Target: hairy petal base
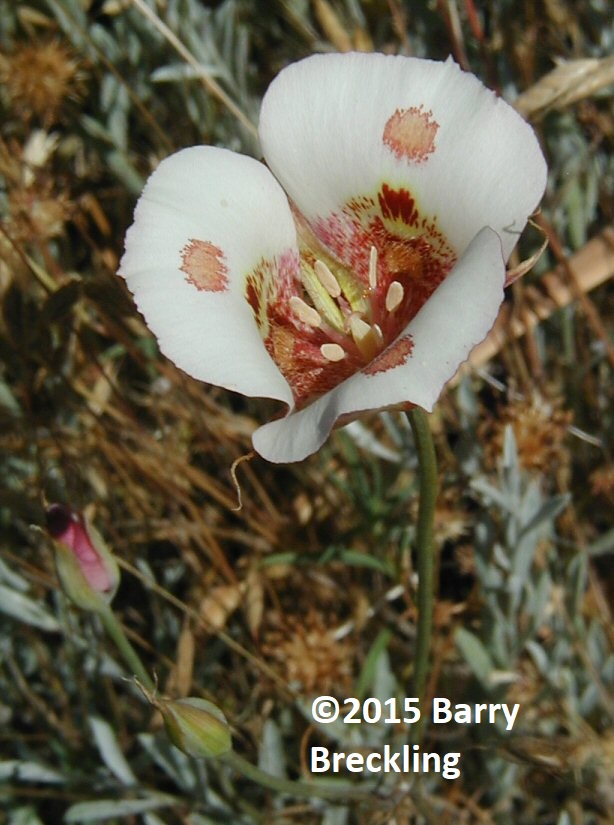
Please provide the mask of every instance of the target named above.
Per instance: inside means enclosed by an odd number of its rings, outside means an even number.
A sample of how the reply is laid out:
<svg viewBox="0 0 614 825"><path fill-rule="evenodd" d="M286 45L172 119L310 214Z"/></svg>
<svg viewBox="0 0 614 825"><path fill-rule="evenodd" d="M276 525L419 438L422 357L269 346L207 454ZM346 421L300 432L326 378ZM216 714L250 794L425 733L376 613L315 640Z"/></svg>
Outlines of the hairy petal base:
<svg viewBox="0 0 614 825"><path fill-rule="evenodd" d="M487 335L494 322L503 298L505 272L500 239L493 230L485 228L476 236L453 271L404 330L398 341L381 355L383 369L378 369L378 360L302 410L258 428L253 437L254 448L263 456L273 462L299 461L318 449L325 442L338 419L348 422L365 412L410 403L431 411L446 382L450 380L475 346Z"/></svg>

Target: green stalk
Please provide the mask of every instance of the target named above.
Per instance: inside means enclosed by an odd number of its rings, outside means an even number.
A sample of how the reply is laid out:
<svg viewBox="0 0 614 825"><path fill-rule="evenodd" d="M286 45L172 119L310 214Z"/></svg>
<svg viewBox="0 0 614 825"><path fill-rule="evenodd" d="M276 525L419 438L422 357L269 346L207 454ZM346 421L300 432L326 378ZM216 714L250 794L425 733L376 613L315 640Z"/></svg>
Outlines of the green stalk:
<svg viewBox="0 0 614 825"><path fill-rule="evenodd" d="M233 750L218 758L223 762L248 779L265 788L297 798L345 799L358 798L365 799L373 794L373 784L361 783L360 787L355 787L345 783L333 783L329 786L314 783L284 779L265 772L242 757ZM136 651L128 639L122 626L109 606L105 605L98 613L105 629L115 644L131 672L149 693L154 694L157 688L141 661Z"/></svg>
<svg viewBox="0 0 614 825"><path fill-rule="evenodd" d="M300 781L290 780L270 774L262 770L235 752L232 751L219 758L224 762L246 778L268 789L297 798L344 799L366 799L373 796L375 786L374 783L362 783L358 786L353 786L347 783L340 783L332 782L328 785Z"/></svg>
<svg viewBox="0 0 614 825"><path fill-rule="evenodd" d="M419 698L422 711L420 720L414 728L414 737L418 742L424 719L424 708L422 708L430 660L434 603L435 553L433 537L433 526L438 488L436 454L427 415L422 409L415 407L407 413L414 438L418 459L420 482L418 519L416 537L418 588L417 596L418 616L413 685L413 695Z"/></svg>
<svg viewBox="0 0 614 825"><path fill-rule="evenodd" d="M98 612L105 629L115 644L131 672L150 692L154 693L157 688L143 665L136 651L128 639L124 630L121 624L116 617L110 606L105 605L104 609Z"/></svg>

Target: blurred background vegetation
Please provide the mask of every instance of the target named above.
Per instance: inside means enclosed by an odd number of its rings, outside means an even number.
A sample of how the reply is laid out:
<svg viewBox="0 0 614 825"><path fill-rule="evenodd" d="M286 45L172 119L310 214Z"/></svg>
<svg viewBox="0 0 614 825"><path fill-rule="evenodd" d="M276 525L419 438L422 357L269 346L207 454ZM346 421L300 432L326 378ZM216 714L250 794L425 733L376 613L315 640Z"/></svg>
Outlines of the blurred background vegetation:
<svg viewBox="0 0 614 825"><path fill-rule="evenodd" d="M612 400L612 294L605 285L614 268L612 181L614 122L611 6L604 0L296 0L134 0L0 0L0 695L0 822L18 825L100 821L208 825L222 823L365 823L608 823L614 809L614 696ZM311 53L353 49L455 59L512 102L535 124L551 170L539 222L551 244L531 273L509 290L498 343L446 391L431 421L437 439L441 489L435 530L441 558L429 694L463 702L520 702L520 714L512 732L493 725L427 728L424 749L462 752L460 777L387 775L363 800L298 799L265 790L216 762L193 762L168 744L158 715L133 686L96 619L75 611L58 589L50 545L41 530L45 502L63 501L90 514L124 567L115 609L162 692L172 696L198 695L216 702L231 722L236 750L268 771L295 779L305 775L309 746L368 750L406 741L407 731L390 725L316 727L309 716L310 699L319 694L385 698L407 695L412 671L416 612L411 553L416 509L416 458L404 417L389 412L337 432L317 455L298 465L272 466L258 458L239 467L244 507L239 513L229 467L250 449L250 433L275 407L194 382L161 357L116 271L126 228L145 179L162 157L181 147L207 142L259 155L252 128L266 86L282 67ZM517 260L534 254L543 237L528 229Z"/></svg>

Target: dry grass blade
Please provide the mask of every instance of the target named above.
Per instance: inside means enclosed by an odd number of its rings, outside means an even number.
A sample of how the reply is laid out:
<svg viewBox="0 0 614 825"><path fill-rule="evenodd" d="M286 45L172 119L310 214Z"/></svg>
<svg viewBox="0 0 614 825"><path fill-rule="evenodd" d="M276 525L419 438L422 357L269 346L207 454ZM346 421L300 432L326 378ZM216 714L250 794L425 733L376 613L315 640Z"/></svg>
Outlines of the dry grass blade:
<svg viewBox="0 0 614 825"><path fill-rule="evenodd" d="M509 304L504 304L494 326L486 339L473 350L467 365L459 373L456 380L469 368L477 368L482 366L494 357L508 341L522 336L531 331L537 324L551 316L555 311L568 305L576 298L575 289L569 284L564 265L560 265L540 278L544 293L533 289L528 292L527 298L531 302L522 320L512 316L512 309ZM609 227L600 235L587 243L585 247L570 258L567 265L575 277L579 288L583 293L587 293L614 276L614 228Z"/></svg>
<svg viewBox="0 0 614 825"><path fill-rule="evenodd" d="M513 106L524 116L537 121L553 109L562 109L578 101L596 94L614 83L614 57L599 59L582 59L563 62L518 97Z"/></svg>
<svg viewBox="0 0 614 825"><path fill-rule="evenodd" d="M506 277L505 286L507 288L532 269L545 251L548 246L548 239L547 236L538 250L512 269L508 269Z"/></svg>
<svg viewBox="0 0 614 825"><path fill-rule="evenodd" d="M352 50L352 42L351 38L336 12L326 0L314 0L313 6L315 14L322 29L328 39L335 47L339 52L347 52Z"/></svg>

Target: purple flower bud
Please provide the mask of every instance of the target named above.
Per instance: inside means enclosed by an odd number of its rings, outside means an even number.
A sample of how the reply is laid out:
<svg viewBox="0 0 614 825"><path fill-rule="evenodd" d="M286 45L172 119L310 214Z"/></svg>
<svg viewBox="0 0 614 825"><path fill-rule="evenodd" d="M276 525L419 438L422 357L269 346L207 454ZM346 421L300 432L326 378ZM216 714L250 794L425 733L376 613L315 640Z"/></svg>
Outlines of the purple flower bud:
<svg viewBox="0 0 614 825"><path fill-rule="evenodd" d="M76 605L87 610L100 610L114 597L119 581L119 570L115 560L98 532L83 515L64 504L53 504L46 510L46 520L47 530L54 542L56 553L56 565L63 589Z"/></svg>

